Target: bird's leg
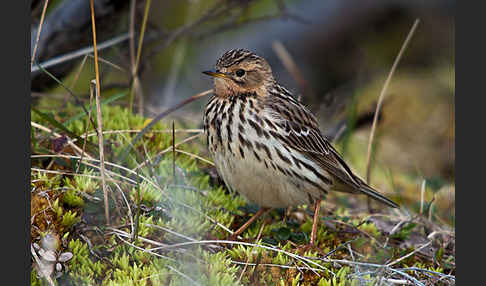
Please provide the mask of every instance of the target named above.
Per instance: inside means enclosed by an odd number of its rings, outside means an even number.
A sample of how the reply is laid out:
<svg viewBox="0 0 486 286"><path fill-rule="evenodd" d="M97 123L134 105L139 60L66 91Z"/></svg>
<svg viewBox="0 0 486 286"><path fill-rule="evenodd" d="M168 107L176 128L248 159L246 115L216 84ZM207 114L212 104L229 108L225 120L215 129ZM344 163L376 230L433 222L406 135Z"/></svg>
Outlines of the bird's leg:
<svg viewBox="0 0 486 286"><path fill-rule="evenodd" d="M257 218L261 216L269 210L271 209L262 207L245 223L228 238L227 240L235 240L238 236L239 235L251 225Z"/></svg>
<svg viewBox="0 0 486 286"><path fill-rule="evenodd" d="M314 244L316 239L317 223L318 224L321 201L321 198L318 198L315 203L314 210L313 224L312 227L310 242L309 244L311 247L315 245Z"/></svg>

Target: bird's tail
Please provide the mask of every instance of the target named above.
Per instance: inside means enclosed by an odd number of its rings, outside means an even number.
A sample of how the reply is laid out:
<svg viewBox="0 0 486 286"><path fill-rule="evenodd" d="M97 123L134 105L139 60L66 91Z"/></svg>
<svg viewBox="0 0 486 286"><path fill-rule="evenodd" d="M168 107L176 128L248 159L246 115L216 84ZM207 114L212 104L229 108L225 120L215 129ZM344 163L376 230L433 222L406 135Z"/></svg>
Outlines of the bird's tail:
<svg viewBox="0 0 486 286"><path fill-rule="evenodd" d="M362 184L360 191L365 194L376 200L389 206L395 208L399 208L399 205L394 202L378 192L366 184Z"/></svg>

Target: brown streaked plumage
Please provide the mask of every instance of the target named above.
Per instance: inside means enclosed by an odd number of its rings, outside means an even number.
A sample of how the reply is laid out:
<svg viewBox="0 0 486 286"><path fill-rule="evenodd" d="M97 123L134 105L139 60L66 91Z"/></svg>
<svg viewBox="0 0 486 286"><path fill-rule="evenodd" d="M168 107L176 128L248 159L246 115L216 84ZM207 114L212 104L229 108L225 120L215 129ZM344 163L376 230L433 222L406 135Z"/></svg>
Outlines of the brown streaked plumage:
<svg viewBox="0 0 486 286"><path fill-rule="evenodd" d="M322 195L330 191L338 191L359 194L365 194L391 207L399 206L379 193L354 174L339 154L321 133L316 119L308 109L294 98L289 91L277 83L273 76L271 68L264 59L247 50L239 49L226 52L216 63L216 70L203 72L214 77L214 95L207 104L204 115L204 127L210 153L220 175L230 189L234 189L249 200L264 208L284 207L315 203L317 217ZM315 216L311 240L312 244L315 239L315 226L317 221Z"/></svg>

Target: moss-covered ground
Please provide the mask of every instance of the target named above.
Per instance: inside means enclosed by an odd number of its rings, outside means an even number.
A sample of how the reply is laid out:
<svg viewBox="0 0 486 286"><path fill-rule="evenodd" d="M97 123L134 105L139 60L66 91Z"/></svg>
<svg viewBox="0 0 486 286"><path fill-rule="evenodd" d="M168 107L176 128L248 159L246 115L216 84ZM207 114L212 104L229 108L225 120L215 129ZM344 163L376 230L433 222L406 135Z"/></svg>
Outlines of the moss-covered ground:
<svg viewBox="0 0 486 286"><path fill-rule="evenodd" d="M373 203L374 212L368 212L365 197L329 195L323 203L315 247L307 248L312 222L312 211L306 206L273 210L257 221L235 242L226 241L227 237L257 211L259 207L249 204L237 194L229 192L218 177L205 150L204 140L196 126L186 126L182 121L175 123L175 153L172 147L173 136L170 122L159 123L132 147L125 162L118 161L120 153L149 121L121 107L106 104L102 107L106 174L110 224L106 224L102 182L99 168L98 137L87 119L80 108L68 105L63 111L53 113L46 109L32 113L32 154L31 189L31 231L33 259L32 285L48 284L50 280L60 285L349 285L451 285L455 283L455 246L454 229L439 203L431 210L430 186L426 185L424 200L401 195L411 188L420 189L416 179L406 175L394 174L394 183L401 192L386 193L404 207L394 211ZM38 269L42 262L51 261L54 266L43 272ZM373 176L387 178L386 171L375 170ZM350 159L357 154L350 146L347 155ZM49 250L47 238L56 242ZM85 145L82 138L86 133L89 137ZM359 141L358 133L349 140Z"/></svg>

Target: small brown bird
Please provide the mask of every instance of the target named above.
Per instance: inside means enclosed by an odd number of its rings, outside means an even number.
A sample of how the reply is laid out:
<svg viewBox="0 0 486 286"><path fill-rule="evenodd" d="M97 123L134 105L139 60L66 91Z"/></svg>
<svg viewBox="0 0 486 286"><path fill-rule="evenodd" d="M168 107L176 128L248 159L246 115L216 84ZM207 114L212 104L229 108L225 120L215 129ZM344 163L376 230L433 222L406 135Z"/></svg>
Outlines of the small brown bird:
<svg viewBox="0 0 486 286"><path fill-rule="evenodd" d="M220 175L228 187L238 192L250 201L262 207L259 211L233 234L232 239L242 232L258 217L271 208L280 208L305 204L315 204L314 221L311 234L310 245L315 243L316 228L322 196L330 191L337 191L358 194L365 194L391 207L399 206L379 193L354 174L339 154L321 133L316 119L307 108L294 98L289 91L277 83L266 60L247 50L237 49L225 52L217 62L215 71L202 72L214 77L214 95L207 104L204 115L204 128L207 139L209 151Z"/></svg>

